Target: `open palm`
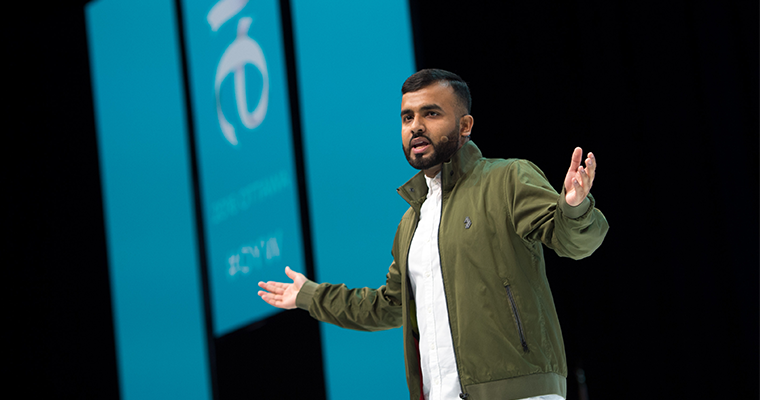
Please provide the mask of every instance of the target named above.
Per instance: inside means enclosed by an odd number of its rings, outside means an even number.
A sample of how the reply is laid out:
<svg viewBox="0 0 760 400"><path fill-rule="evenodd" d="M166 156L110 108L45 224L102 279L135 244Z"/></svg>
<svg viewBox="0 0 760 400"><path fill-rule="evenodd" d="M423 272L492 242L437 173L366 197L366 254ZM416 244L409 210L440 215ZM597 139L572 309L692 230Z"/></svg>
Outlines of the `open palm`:
<svg viewBox="0 0 760 400"><path fill-rule="evenodd" d="M284 271L288 277L293 280L293 283L287 283L268 281L270 282L259 282L259 286L265 290L261 290L257 293L262 299L271 305L279 308L288 309L296 308L296 298L301 288L306 281L305 276L292 270L287 266Z"/></svg>
<svg viewBox="0 0 760 400"><path fill-rule="evenodd" d="M568 205L573 206L580 205L588 195L592 186L596 171L596 160L594 154L589 152L585 161L585 168L581 164L583 151L580 147L576 147L572 155L571 164L564 181L564 186L566 195L565 199Z"/></svg>

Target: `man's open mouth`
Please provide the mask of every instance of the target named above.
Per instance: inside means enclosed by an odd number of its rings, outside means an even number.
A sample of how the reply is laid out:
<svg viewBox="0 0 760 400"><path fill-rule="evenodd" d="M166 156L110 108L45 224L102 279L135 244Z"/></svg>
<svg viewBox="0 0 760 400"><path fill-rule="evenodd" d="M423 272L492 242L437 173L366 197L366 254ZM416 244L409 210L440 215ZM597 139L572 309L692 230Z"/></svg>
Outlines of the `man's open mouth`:
<svg viewBox="0 0 760 400"><path fill-rule="evenodd" d="M413 154L419 154L423 152L427 149L430 144L430 143L426 138L422 137L417 137L412 139L410 143L411 147L411 150Z"/></svg>

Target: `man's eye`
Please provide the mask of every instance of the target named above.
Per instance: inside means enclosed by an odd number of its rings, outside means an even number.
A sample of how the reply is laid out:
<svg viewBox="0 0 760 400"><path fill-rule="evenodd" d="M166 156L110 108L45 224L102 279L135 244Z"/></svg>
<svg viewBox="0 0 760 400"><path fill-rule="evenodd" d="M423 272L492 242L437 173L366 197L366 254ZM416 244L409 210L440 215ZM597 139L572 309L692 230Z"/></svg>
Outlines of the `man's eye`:
<svg viewBox="0 0 760 400"><path fill-rule="evenodd" d="M440 115L437 113L439 112L432 111L428 112L428 115L431 116L436 116Z"/></svg>

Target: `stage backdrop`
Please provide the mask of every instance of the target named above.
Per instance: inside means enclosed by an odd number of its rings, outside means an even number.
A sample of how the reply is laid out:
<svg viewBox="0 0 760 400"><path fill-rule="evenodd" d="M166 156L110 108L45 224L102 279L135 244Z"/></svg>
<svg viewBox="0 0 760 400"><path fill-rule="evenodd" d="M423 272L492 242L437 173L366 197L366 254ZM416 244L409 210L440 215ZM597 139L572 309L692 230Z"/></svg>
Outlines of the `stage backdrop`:
<svg viewBox="0 0 760 400"><path fill-rule="evenodd" d="M408 5L400 0L369 5L346 1L319 2L292 0L293 43L285 43L280 1L179 1L183 15L177 15L176 1L130 1L102 0L89 3L86 9L107 236L121 398L213 398L213 339L256 323L278 312L256 297L258 280L285 280L284 266L306 273L307 256L302 238L299 190L308 192L316 280L376 287L384 284L395 227L407 206L394 190L415 173L406 163L400 149L400 85L415 70ZM323 326L323 354L328 399L406 397L401 330L370 334ZM285 55L287 47L295 51L306 184L298 187L289 86ZM264 346L288 346L292 343L260 343ZM266 385L266 373L252 378ZM183 61L187 66L187 92L184 84ZM372 372L355 365L372 365Z"/></svg>
<svg viewBox="0 0 760 400"><path fill-rule="evenodd" d="M368 3L353 1L323 2L296 0L293 5L295 47L301 103L306 171L312 220L316 279L320 282L345 283L350 287L378 287L384 284L392 258L390 253L396 227L408 205L395 191L416 172L407 163L401 149L400 114L401 84L414 70L414 59L407 1L389 1ZM329 324L322 324L327 392L330 399L394 399L407 397L403 358L401 329L370 333L345 330Z"/></svg>
<svg viewBox="0 0 760 400"><path fill-rule="evenodd" d="M123 399L148 399L171 398L204 399L210 397L209 365L207 357L197 244L192 197L192 185L181 69L173 2L168 1L139 0L135 1L105 1L89 3L87 14L92 78L107 240L120 392Z"/></svg>

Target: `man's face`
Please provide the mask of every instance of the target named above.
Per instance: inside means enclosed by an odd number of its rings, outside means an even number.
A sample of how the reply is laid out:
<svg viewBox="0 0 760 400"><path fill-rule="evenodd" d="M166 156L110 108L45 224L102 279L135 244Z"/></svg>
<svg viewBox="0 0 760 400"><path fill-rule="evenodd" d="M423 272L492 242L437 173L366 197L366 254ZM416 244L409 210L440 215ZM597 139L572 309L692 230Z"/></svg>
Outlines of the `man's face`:
<svg viewBox="0 0 760 400"><path fill-rule="evenodd" d="M463 143L463 135L469 133L469 127L460 127L460 117L466 113L458 103L451 87L445 84L435 83L420 90L404 94L402 98L401 112L402 126L402 143L404 154L412 167L423 170L429 176L434 176L440 169L442 163L450 159Z"/></svg>

